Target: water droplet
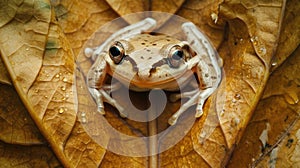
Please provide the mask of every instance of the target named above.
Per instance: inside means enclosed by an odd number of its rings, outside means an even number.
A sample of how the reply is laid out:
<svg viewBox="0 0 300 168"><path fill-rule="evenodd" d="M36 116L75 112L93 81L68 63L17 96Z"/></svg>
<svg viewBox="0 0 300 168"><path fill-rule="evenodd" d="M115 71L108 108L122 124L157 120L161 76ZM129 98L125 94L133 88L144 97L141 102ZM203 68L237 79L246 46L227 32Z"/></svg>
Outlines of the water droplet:
<svg viewBox="0 0 300 168"><path fill-rule="evenodd" d="M34 92L37 93L39 92L39 89L35 89Z"/></svg>
<svg viewBox="0 0 300 168"><path fill-rule="evenodd" d="M87 119L86 118L82 118L81 121L84 125L87 121Z"/></svg>
<svg viewBox="0 0 300 168"><path fill-rule="evenodd" d="M241 99L241 95L237 93L237 95L236 93L234 97L236 100L240 100Z"/></svg>
<svg viewBox="0 0 300 168"><path fill-rule="evenodd" d="M250 41L255 45L259 44L258 43L258 37L256 36L254 36L250 38Z"/></svg>
<svg viewBox="0 0 300 168"><path fill-rule="evenodd" d="M65 109L64 111L64 108L60 107L62 108L59 108L58 112L61 114L64 113Z"/></svg>
<svg viewBox="0 0 300 168"><path fill-rule="evenodd" d="M235 118L234 121L236 125L240 123L240 119L239 118Z"/></svg>
<svg viewBox="0 0 300 168"><path fill-rule="evenodd" d="M286 94L285 93L284 97L287 103L292 104L290 105L297 104L299 101L298 95L294 92L291 92Z"/></svg>
<svg viewBox="0 0 300 168"><path fill-rule="evenodd" d="M232 99L232 103L236 103L238 101L236 99Z"/></svg>
<svg viewBox="0 0 300 168"><path fill-rule="evenodd" d="M26 48L26 51L29 51L29 48Z"/></svg>
<svg viewBox="0 0 300 168"><path fill-rule="evenodd" d="M92 55L94 51L92 51L94 50L90 48L86 48L84 51L86 57L90 58Z"/></svg>
<svg viewBox="0 0 300 168"><path fill-rule="evenodd" d="M218 20L218 15L216 13L212 13L211 16L212 21L216 24Z"/></svg>
<svg viewBox="0 0 300 168"><path fill-rule="evenodd" d="M46 95L43 97L48 98L48 96Z"/></svg>
<svg viewBox="0 0 300 168"><path fill-rule="evenodd" d="M225 109L222 109L221 113L220 111L220 116L224 116L225 112Z"/></svg>
<svg viewBox="0 0 300 168"><path fill-rule="evenodd" d="M56 74L55 77L58 78L61 76L58 74Z"/></svg>
<svg viewBox="0 0 300 168"><path fill-rule="evenodd" d="M63 79L63 82L67 82L68 80L65 76Z"/></svg>
<svg viewBox="0 0 300 168"><path fill-rule="evenodd" d="M260 47L259 52L260 54L265 55L266 53L266 48L264 47Z"/></svg>
<svg viewBox="0 0 300 168"><path fill-rule="evenodd" d="M65 101L66 99L66 97L63 97L62 100Z"/></svg>
<svg viewBox="0 0 300 168"><path fill-rule="evenodd" d="M66 90L66 87L65 86L61 86L61 90L64 91Z"/></svg>
<svg viewBox="0 0 300 168"><path fill-rule="evenodd" d="M86 123L87 121L86 117L86 113L85 112L81 112L81 121L82 123Z"/></svg>
<svg viewBox="0 0 300 168"><path fill-rule="evenodd" d="M205 138L206 134L206 132L202 131L199 136L201 138Z"/></svg>
<svg viewBox="0 0 300 168"><path fill-rule="evenodd" d="M270 65L275 66L277 65L277 62L271 62L273 63Z"/></svg>
<svg viewBox="0 0 300 168"><path fill-rule="evenodd" d="M68 98L69 98L69 94L66 94L65 97Z"/></svg>

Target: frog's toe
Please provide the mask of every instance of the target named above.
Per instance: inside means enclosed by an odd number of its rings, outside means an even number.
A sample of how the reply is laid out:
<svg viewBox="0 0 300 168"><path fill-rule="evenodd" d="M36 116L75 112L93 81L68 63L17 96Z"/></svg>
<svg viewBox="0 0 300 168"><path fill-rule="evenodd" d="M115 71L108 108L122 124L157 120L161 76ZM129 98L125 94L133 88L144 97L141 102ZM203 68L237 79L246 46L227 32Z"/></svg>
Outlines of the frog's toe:
<svg viewBox="0 0 300 168"><path fill-rule="evenodd" d="M168 123L171 125L175 125L177 121L178 117L174 116L173 115L170 119L169 117Z"/></svg>
<svg viewBox="0 0 300 168"><path fill-rule="evenodd" d="M102 106L98 106L97 112L98 111L101 115L105 115L105 111L103 107Z"/></svg>
<svg viewBox="0 0 300 168"><path fill-rule="evenodd" d="M201 109L197 109L196 111L195 118L198 118L202 116L203 114L203 112L202 107Z"/></svg>
<svg viewBox="0 0 300 168"><path fill-rule="evenodd" d="M120 111L119 113L122 118L127 118L128 116L128 114L126 112L125 114L123 110L123 112Z"/></svg>

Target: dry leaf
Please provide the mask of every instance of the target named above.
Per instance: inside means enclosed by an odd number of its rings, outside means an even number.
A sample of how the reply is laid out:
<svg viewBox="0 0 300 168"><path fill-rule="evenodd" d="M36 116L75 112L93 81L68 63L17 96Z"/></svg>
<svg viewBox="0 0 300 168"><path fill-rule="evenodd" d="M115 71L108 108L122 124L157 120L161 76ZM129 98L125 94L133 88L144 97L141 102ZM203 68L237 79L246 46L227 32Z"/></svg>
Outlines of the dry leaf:
<svg viewBox="0 0 300 168"><path fill-rule="evenodd" d="M22 103L16 92L13 87L8 85L0 84L0 90L1 94L0 101L0 139L4 142L10 144L32 145L37 144L42 144L46 142L43 137L29 115L28 112Z"/></svg>
<svg viewBox="0 0 300 168"><path fill-rule="evenodd" d="M128 15L128 14L140 12L147 11L149 10L149 1L147 0L137 0L133 1L129 0L106 0L106 1L111 7L113 9L121 16ZM134 15L130 17L127 17L126 20L129 23L134 23L140 20L146 16L143 14L140 15Z"/></svg>
<svg viewBox="0 0 300 168"><path fill-rule="evenodd" d="M277 52L272 61L272 67L271 71L275 70L278 67L282 64L285 60L297 47L300 43L300 16L297 14L300 13L300 1L296 0L288 0L286 6L285 11L285 15L283 19L282 28L279 41L278 48Z"/></svg>
<svg viewBox="0 0 300 168"><path fill-rule="evenodd" d="M284 164L284 167L296 166L299 162L299 131L300 107L299 100L300 94L299 83L300 48L298 48L294 53L284 64L274 71L269 80L264 93L263 98L258 105L241 141L238 145L234 153L231 161L229 167L255 167L282 167Z"/></svg>
<svg viewBox="0 0 300 168"><path fill-rule="evenodd" d="M90 38L90 37L96 30L107 22L112 20L118 17L118 16L110 7L104 0L94 0L90 1L74 0L61 0L59 1L51 1L51 4L55 12L55 16L70 44L76 57L83 46L86 40Z"/></svg>
<svg viewBox="0 0 300 168"><path fill-rule="evenodd" d="M180 9L181 5L186 1L184 0L163 0L165 1L157 0L151 0L150 3L151 1L150 10L153 11L157 11L171 13L176 13L176 11Z"/></svg>
<svg viewBox="0 0 300 168"><path fill-rule="evenodd" d="M225 23L224 18L220 17L219 16L219 5L220 5L222 1L218 0L213 1L203 0L187 0L186 2L178 12L178 15L183 17L196 24L209 38L216 48L218 48L223 40L224 38L224 31Z"/></svg>
<svg viewBox="0 0 300 168"><path fill-rule="evenodd" d="M17 167L45 167L54 168L61 167L60 163L50 149L50 148L43 146L39 145L27 146L16 145L6 144L2 142L0 142L0 163L1 163L0 167L6 168Z"/></svg>
<svg viewBox="0 0 300 168"><path fill-rule="evenodd" d="M5 66L1 58L0 61L0 83L7 84L11 85L11 81L9 75Z"/></svg>
<svg viewBox="0 0 300 168"><path fill-rule="evenodd" d="M13 36L9 40L14 40L19 39L17 45L26 46L12 51L6 46L9 41L1 42L2 57L9 70L11 76L19 93L31 115L59 158L65 166L69 167L87 165L92 166L98 165L103 155L103 151L98 146L94 147L94 142L89 140L89 136L80 130L80 125L76 124L77 105L75 97L77 93L74 89L74 77L75 63L71 48L59 26L55 21L50 22L51 15L50 6L46 1L35 1L34 4L25 3L17 10L25 12L29 9L34 9L31 17L25 18L26 22L21 22L17 18L1 28L0 33L2 37L14 30L19 32L15 34L21 34L25 31L32 32L31 37L27 34L22 36ZM32 39L36 40L40 39L39 43L35 43ZM98 156L90 158L91 153ZM38 27L35 25L44 25L44 27ZM87 141L83 143L84 137ZM26 47L27 42L29 47Z"/></svg>
<svg viewBox="0 0 300 168"><path fill-rule="evenodd" d="M226 140L229 148L231 148L238 134L248 121L252 111L256 104L261 94L267 79L271 57L273 56L279 34L278 34L284 5L281 1L266 3L255 2L249 4L232 1L221 6L221 11L223 15L228 17L229 27L230 28L228 45L231 56L229 59L224 56L224 74L226 75L225 79L227 84L225 89L226 93L225 103L223 107L224 112L224 116L219 116L220 118L221 126L225 134ZM236 126L232 127L235 122ZM269 24L262 24L267 22Z"/></svg>
<svg viewBox="0 0 300 168"><path fill-rule="evenodd" d="M239 140L259 99L268 77L271 60L277 45L285 1L274 1L270 2L260 1L207 1L187 0L182 9L178 10L184 1L147 1L97 1L50 1L54 9L51 13L49 1L38 0L33 2L29 1L20 2L12 1L0 1L0 46L2 57L21 98L41 131L51 146L56 155L66 167L121 167L125 165L132 167L160 166L165 167L220 167L226 164L235 145ZM153 134L153 128L161 132L169 127L166 121L174 111L178 108L179 104L168 103L166 111L156 120L148 123L142 123L120 118L117 111L110 106L106 106L107 115L104 117L96 113L96 106L85 86L85 75L91 65L91 61L82 54L81 50L90 45L98 45L116 30L126 25L124 21L115 27L108 26L106 33L93 35L104 37L82 46L92 33L105 23L117 17L115 11L121 16L134 12L143 11L148 9L157 10L173 13L177 11L179 15L187 18L197 24L212 40L215 46L220 47L219 52L224 60L224 75L223 82L218 92L207 101L205 107L205 115L195 123L193 127L181 141L170 149L158 155L146 157L134 157L118 155L103 148L115 145L124 151L127 146L120 145L114 136L105 134L108 127L104 125L104 121L108 121L111 126L120 132L136 137L144 137ZM159 25L170 19L160 30L166 30L176 24L173 18L168 16L160 18L154 15L150 15L158 20ZM145 102L148 93L132 93L134 102L144 108L148 106ZM176 138L175 131L168 131L157 144L163 146L165 142ZM148 149L156 146L149 141L144 141L140 144L131 144L133 148L143 147L148 144ZM182 117L188 121L192 120L194 112L192 108ZM295 94L289 92L284 98L290 102L295 100ZM130 23L135 22L144 16L124 18ZM292 47L281 51L287 55L292 51ZM75 57L78 61L79 71L75 68ZM259 129L267 129L267 125L260 125ZM22 143L16 138L8 141ZM291 18L288 14L293 14L294 8L285 16ZM5 160L5 163L13 163L17 161ZM15 152L15 148L9 148L10 152ZM120 99L120 104L128 101ZM103 141L100 145L97 140ZM292 144L295 150L297 145ZM0 118L10 119L6 116ZM295 131L293 136L298 136ZM9 132L5 135L13 135ZM176 34L177 29L172 33ZM34 161L33 157L29 159Z"/></svg>

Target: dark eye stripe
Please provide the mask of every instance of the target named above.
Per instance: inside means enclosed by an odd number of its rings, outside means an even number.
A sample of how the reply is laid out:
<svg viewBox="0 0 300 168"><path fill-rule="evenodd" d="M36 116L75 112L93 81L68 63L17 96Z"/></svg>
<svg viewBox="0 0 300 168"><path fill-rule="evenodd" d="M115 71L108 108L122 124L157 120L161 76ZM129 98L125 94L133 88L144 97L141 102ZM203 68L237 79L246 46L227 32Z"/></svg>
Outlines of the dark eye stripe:
<svg viewBox="0 0 300 168"><path fill-rule="evenodd" d="M138 72L138 69L137 64L134 59L133 60L130 56L126 55L124 58L124 60L125 60L129 61L132 65L133 69L134 72Z"/></svg>
<svg viewBox="0 0 300 168"><path fill-rule="evenodd" d="M152 65L152 68L155 69L157 67L159 67L165 64L168 64L167 59L168 58L162 58L162 59Z"/></svg>

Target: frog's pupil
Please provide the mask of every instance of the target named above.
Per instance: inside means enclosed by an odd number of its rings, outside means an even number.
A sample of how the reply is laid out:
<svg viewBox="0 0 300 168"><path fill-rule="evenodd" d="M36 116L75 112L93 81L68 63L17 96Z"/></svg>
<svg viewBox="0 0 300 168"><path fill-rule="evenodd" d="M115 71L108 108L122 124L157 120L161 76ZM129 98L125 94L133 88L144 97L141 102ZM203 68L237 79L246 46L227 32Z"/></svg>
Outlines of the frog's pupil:
<svg viewBox="0 0 300 168"><path fill-rule="evenodd" d="M174 52L172 56L173 59L178 60L182 59L183 57L183 51L179 50L178 50Z"/></svg>
<svg viewBox="0 0 300 168"><path fill-rule="evenodd" d="M110 54L115 57L120 55L121 53L119 49L115 46L112 46L109 50Z"/></svg>

